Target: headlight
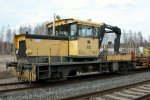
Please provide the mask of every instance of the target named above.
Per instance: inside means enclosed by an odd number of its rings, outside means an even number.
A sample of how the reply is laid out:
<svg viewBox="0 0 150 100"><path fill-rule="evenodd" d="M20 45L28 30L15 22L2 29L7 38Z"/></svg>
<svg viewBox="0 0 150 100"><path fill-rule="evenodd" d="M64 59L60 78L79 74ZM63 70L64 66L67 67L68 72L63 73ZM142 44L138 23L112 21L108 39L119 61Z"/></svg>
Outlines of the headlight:
<svg viewBox="0 0 150 100"><path fill-rule="evenodd" d="M18 54L18 50L16 50L16 56Z"/></svg>
<svg viewBox="0 0 150 100"><path fill-rule="evenodd" d="M32 51L30 50L26 50L26 53L27 55L32 53Z"/></svg>

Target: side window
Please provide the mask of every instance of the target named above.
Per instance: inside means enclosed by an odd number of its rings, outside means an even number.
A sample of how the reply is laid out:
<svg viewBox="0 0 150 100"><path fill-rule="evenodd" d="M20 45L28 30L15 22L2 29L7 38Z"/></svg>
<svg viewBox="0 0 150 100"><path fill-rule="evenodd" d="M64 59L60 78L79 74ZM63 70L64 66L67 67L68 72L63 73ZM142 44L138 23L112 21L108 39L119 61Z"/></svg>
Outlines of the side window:
<svg viewBox="0 0 150 100"><path fill-rule="evenodd" d="M82 37L93 37L94 33L94 27L91 26L79 25L79 36ZM95 29L95 31L96 31L96 30Z"/></svg>
<svg viewBox="0 0 150 100"><path fill-rule="evenodd" d="M86 26L80 25L79 28L79 36L84 37L86 37Z"/></svg>
<svg viewBox="0 0 150 100"><path fill-rule="evenodd" d="M71 36L75 36L77 33L77 25L76 24L72 24L70 27L70 34Z"/></svg>
<svg viewBox="0 0 150 100"><path fill-rule="evenodd" d="M93 33L93 28L89 26L87 26L86 30L87 28L87 32L86 37L92 37Z"/></svg>
<svg viewBox="0 0 150 100"><path fill-rule="evenodd" d="M63 25L56 27L56 34L59 36L68 36L69 28L69 26L67 25Z"/></svg>
<svg viewBox="0 0 150 100"><path fill-rule="evenodd" d="M55 35L58 36L68 36L69 30L70 27L67 25L62 25L60 26L56 26L55 29ZM49 35L53 35L53 28L48 28L48 33Z"/></svg>
<svg viewBox="0 0 150 100"><path fill-rule="evenodd" d="M98 28L93 28L94 37L96 37L94 38L98 37Z"/></svg>
<svg viewBox="0 0 150 100"><path fill-rule="evenodd" d="M59 30L58 35L59 36L68 36L68 32L69 28L68 25L63 25L58 27L60 28L57 30Z"/></svg>
<svg viewBox="0 0 150 100"><path fill-rule="evenodd" d="M53 29L52 28L48 28L48 33L49 35L53 35Z"/></svg>

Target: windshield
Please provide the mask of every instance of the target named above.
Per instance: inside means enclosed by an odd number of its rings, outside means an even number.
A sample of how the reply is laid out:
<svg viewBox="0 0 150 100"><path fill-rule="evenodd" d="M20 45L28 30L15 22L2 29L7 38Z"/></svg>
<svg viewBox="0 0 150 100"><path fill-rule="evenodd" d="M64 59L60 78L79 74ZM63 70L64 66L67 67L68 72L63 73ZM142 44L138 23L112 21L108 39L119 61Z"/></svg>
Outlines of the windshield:
<svg viewBox="0 0 150 100"><path fill-rule="evenodd" d="M83 25L79 25L79 37L89 37L87 38L93 37L97 37L98 35L98 28L90 26Z"/></svg>

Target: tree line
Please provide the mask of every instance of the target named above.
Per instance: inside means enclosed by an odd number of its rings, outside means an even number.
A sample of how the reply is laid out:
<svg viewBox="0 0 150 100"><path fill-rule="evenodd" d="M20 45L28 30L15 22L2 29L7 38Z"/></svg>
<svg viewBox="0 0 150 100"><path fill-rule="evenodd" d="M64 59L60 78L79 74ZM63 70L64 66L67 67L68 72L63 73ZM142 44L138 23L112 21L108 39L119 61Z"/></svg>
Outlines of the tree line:
<svg viewBox="0 0 150 100"><path fill-rule="evenodd" d="M38 24L35 26L34 27L30 25L21 25L17 30L15 29L11 29L10 26L4 27L6 26L1 27L0 32L0 54L11 54L15 52L14 46L13 43L13 38L15 34L26 33L33 34L37 34L46 35L47 33L45 25L46 25L46 21L45 23ZM143 36L142 32L134 32L131 30L127 31L123 30L122 32L121 39L121 46L119 47L124 48L137 48L142 47L146 48L150 47L150 34L147 39ZM110 35L111 36L106 36L104 40L104 42L114 39L114 36Z"/></svg>
<svg viewBox="0 0 150 100"><path fill-rule="evenodd" d="M7 27L3 26L1 27L0 32L0 54L12 54L16 51L15 50L13 42L13 39L15 34L20 34L24 33L33 34L40 34L45 35L46 33L46 29L45 24L47 23L41 23L43 24L38 24L35 26L34 27L30 25L22 25L17 29L11 29L9 25Z"/></svg>
<svg viewBox="0 0 150 100"><path fill-rule="evenodd" d="M150 35L146 37L149 37L147 38L143 36L142 32L134 32L130 30L127 32L125 30L121 33L123 33L122 36L122 41L123 41L122 45L125 49L126 47L131 48L137 48L142 47L146 48L150 47Z"/></svg>

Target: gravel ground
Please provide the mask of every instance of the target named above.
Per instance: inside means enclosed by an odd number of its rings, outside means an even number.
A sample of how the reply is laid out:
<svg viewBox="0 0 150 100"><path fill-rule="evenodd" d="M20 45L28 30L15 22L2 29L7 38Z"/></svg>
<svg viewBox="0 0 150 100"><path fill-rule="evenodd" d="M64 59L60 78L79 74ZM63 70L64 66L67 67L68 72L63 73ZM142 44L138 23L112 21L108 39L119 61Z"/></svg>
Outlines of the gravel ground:
<svg viewBox="0 0 150 100"><path fill-rule="evenodd" d="M0 79L0 84L9 83L18 82L18 79L14 77L15 78L12 78Z"/></svg>
<svg viewBox="0 0 150 100"><path fill-rule="evenodd" d="M3 79L8 78L12 78L13 77L12 74L12 70L11 72L12 68L10 68L6 69L6 62L9 62L16 61L15 55L0 55L0 79ZM1 80L0 80L0 84L1 84ZM13 80L12 79L12 81L13 81Z"/></svg>
<svg viewBox="0 0 150 100"><path fill-rule="evenodd" d="M73 96L81 94L89 93L98 91L108 89L115 87L121 86L129 84L143 81L148 80L150 80L150 72L144 72L146 73L141 73L137 74L124 76L118 77L112 79L108 79L94 80L89 82L89 81L74 83L68 84L64 84L57 86L46 88L40 89L28 90L19 92L19 91L11 93L5 94L0 94L0 99L18 100L22 99L31 100L43 99L48 100L53 100L60 99L66 97Z"/></svg>
<svg viewBox="0 0 150 100"><path fill-rule="evenodd" d="M15 55L0 55L0 72L6 71L6 62L9 62L16 61ZM9 69L8 68L8 70L9 70Z"/></svg>

